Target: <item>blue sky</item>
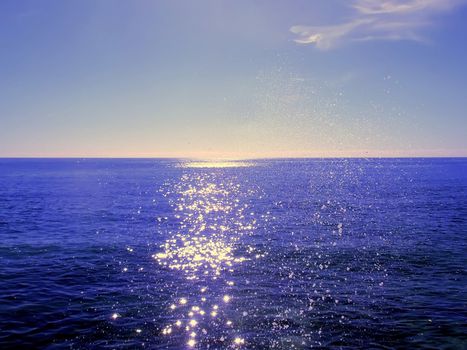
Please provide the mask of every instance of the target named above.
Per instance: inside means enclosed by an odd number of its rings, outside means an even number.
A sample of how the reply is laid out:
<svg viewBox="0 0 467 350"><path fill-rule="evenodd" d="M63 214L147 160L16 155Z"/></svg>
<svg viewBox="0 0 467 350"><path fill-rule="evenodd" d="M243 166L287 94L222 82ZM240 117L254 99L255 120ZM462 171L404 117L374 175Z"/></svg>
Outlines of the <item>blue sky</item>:
<svg viewBox="0 0 467 350"><path fill-rule="evenodd" d="M221 1L33 1L3 0L0 5L0 156L274 157L307 156L467 156L467 2L460 0L423 0Z"/></svg>

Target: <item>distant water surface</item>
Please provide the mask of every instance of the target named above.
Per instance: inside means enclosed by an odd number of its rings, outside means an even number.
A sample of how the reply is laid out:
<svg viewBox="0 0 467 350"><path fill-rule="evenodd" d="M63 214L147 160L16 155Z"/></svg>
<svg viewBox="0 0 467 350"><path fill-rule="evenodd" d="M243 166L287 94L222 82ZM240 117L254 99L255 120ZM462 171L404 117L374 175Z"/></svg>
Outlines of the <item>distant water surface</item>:
<svg viewBox="0 0 467 350"><path fill-rule="evenodd" d="M233 349L386 348L467 349L467 159L354 159L264 160L237 162L192 162L181 160L125 159L0 159L0 349Z"/></svg>

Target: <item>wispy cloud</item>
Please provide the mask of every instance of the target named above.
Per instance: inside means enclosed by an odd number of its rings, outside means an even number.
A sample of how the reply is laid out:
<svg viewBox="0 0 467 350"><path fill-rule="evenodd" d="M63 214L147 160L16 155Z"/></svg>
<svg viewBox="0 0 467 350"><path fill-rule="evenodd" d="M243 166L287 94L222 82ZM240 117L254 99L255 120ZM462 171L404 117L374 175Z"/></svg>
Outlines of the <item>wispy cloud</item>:
<svg viewBox="0 0 467 350"><path fill-rule="evenodd" d="M353 9L353 14L349 20L341 24L326 26L309 26L299 25L291 27L290 31L297 35L296 42L302 44L314 44L318 49L327 50L334 48L344 43L373 40L403 40L426 41L422 34L422 30L433 24L433 17L439 13L451 10L455 7L464 4L467 0L354 0L351 5Z"/></svg>

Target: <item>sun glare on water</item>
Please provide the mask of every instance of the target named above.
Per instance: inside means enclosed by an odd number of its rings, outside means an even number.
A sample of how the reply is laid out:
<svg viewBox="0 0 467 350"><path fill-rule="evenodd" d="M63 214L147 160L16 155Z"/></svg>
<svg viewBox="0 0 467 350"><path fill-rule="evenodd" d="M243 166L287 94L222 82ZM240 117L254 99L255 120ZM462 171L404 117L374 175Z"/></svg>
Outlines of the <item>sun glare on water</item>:
<svg viewBox="0 0 467 350"><path fill-rule="evenodd" d="M162 335L171 337L175 334L184 333L186 345L190 348L196 348L219 332L223 334L219 341L228 342L230 347L240 348L245 344L244 338L239 337L241 331L231 319L235 314L238 300L234 293L232 274L241 264L263 256L253 247L243 243L243 252L236 250L242 239L252 233L256 227L257 221L247 199L256 193L256 189L248 187L237 181L235 177L208 171L186 171L180 179L169 185L163 192L175 214L177 225L169 226L168 235L153 257L160 265L173 271L175 275L184 275L188 285L193 287L193 291L185 291L185 295L175 297L167 308L167 314L169 321L161 331ZM200 168L219 168L249 166L249 163L236 161L192 161L180 166Z"/></svg>
<svg viewBox="0 0 467 350"><path fill-rule="evenodd" d="M224 168L247 167L255 165L251 162L231 160L204 160L202 161L189 161L184 163L180 165L180 167L189 168Z"/></svg>

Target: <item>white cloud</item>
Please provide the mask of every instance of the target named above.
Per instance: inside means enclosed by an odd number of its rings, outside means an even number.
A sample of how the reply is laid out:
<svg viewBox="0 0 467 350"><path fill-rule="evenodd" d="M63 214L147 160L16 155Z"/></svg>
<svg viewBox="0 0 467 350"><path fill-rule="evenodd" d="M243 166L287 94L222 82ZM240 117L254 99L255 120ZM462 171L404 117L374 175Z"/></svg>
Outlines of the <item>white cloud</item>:
<svg viewBox="0 0 467 350"><path fill-rule="evenodd" d="M465 3L467 0L354 0L351 6L354 10L353 15L348 21L340 24L327 26L307 26L299 25L291 27L290 31L297 35L295 42L302 44L314 44L318 49L328 50L336 47L343 43L374 40L401 40L426 41L421 33L423 29L433 24L433 16L441 12L448 11L461 4Z"/></svg>

